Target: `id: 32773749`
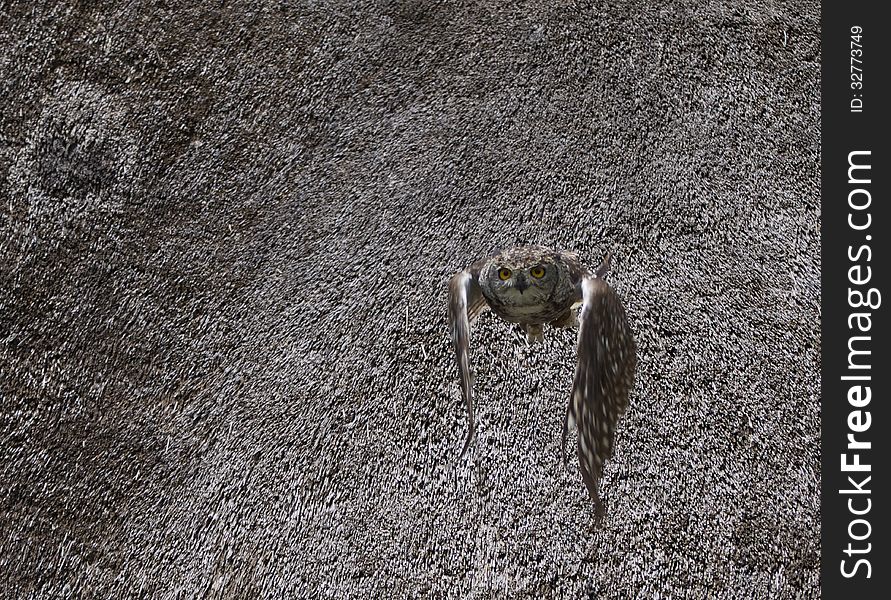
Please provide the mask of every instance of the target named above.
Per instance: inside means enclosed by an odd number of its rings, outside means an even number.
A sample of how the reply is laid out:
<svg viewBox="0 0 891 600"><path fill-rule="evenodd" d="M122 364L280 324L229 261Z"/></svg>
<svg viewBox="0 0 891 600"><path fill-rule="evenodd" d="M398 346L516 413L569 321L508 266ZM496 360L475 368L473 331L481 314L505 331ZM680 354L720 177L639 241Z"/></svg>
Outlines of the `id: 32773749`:
<svg viewBox="0 0 891 600"><path fill-rule="evenodd" d="M850 111L853 113L859 113L863 111L863 71L862 64L863 50L861 42L863 29L860 25L851 26L850 47L850 87L852 91L852 97L850 103Z"/></svg>

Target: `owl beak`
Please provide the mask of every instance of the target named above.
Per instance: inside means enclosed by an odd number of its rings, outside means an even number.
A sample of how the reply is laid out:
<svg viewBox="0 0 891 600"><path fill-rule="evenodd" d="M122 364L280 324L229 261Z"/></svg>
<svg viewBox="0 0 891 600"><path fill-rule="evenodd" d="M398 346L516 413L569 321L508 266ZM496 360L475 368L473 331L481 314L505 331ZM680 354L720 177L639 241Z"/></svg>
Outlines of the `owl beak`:
<svg viewBox="0 0 891 600"><path fill-rule="evenodd" d="M530 286L526 279L522 277L518 277L518 278L514 286L522 293Z"/></svg>

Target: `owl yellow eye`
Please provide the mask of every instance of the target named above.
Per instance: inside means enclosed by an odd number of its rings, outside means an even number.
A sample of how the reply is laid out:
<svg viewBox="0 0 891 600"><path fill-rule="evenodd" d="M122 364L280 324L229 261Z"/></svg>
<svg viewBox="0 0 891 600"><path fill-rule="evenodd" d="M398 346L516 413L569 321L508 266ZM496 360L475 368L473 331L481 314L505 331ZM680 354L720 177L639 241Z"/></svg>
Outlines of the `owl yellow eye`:
<svg viewBox="0 0 891 600"><path fill-rule="evenodd" d="M501 268L499 271L499 276L501 280L507 280L511 277L512 273L513 272L509 269L505 268Z"/></svg>
<svg viewBox="0 0 891 600"><path fill-rule="evenodd" d="M540 266L535 266L537 267L533 267L530 271L531 275L536 278L541 278L543 277L545 273L545 269L544 268Z"/></svg>

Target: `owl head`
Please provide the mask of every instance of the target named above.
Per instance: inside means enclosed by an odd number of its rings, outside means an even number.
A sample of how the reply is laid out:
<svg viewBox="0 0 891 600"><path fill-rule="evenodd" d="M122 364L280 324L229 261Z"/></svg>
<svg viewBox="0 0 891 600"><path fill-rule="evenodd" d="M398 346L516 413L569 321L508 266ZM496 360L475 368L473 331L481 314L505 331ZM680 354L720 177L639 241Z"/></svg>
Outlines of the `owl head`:
<svg viewBox="0 0 891 600"><path fill-rule="evenodd" d="M559 284L567 278L558 254L546 248L535 246L527 246L511 249L495 255L489 259L480 274L480 284L484 295L489 299L503 305L521 306L525 305L538 306L550 300Z"/></svg>

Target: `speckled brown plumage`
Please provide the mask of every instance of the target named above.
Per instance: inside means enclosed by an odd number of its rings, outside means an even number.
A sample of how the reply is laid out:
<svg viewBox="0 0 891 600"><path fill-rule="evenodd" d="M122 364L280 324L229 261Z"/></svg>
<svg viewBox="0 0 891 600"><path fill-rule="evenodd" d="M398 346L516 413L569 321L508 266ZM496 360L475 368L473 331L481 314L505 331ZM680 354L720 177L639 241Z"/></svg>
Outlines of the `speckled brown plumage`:
<svg viewBox="0 0 891 600"><path fill-rule="evenodd" d="M479 261L452 277L449 286L449 321L459 369L460 383L468 414L468 433L461 455L468 450L475 433L472 390L472 374L469 361L470 325L487 308L506 321L521 324L532 340L541 339L545 323L559 328L579 325L578 360L561 438L561 454L565 460L565 442L570 424L578 424L578 457L582 478L595 505L595 513L599 519L605 511L599 492L599 483L605 462L612 456L617 423L627 407L636 367L636 345L620 299L603 278L609 267L609 255L595 272L591 273L583 266L575 253L552 250L541 246L522 246L503 251ZM575 307L582 305L580 318L576 320Z"/></svg>

